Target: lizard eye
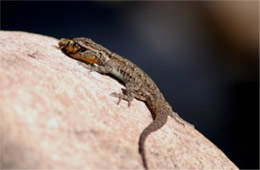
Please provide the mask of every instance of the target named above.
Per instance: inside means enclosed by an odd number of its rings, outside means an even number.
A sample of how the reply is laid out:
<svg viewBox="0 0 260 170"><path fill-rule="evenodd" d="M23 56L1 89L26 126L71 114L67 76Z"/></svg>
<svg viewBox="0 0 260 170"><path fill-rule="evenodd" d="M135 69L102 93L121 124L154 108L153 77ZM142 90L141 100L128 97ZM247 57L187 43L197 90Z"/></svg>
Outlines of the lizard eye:
<svg viewBox="0 0 260 170"><path fill-rule="evenodd" d="M88 49L82 47L80 48L80 52L84 52Z"/></svg>

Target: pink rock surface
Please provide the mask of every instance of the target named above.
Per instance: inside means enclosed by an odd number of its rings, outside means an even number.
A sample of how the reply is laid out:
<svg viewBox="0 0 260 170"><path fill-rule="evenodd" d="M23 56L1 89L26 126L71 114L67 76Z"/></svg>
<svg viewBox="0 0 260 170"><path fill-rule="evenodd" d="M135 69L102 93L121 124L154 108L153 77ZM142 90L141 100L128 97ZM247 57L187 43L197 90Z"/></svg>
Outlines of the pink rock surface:
<svg viewBox="0 0 260 170"><path fill-rule="evenodd" d="M124 169L128 168L135 169L143 169L142 162L138 150L138 141L140 133L152 120L151 114L143 102L134 100L129 108L124 100L118 106L116 98L109 96L113 92L121 92L122 85L112 78L94 72L90 72L80 65L74 60L66 56L53 46L57 46L58 40L54 38L30 33L20 32L0 31L0 115L1 121L0 138L0 168L66 168L73 169L77 168L92 169ZM184 127L170 118L165 126L148 137L145 144L147 155L148 164L150 168L163 169L239 169L219 149L196 130L189 126Z"/></svg>

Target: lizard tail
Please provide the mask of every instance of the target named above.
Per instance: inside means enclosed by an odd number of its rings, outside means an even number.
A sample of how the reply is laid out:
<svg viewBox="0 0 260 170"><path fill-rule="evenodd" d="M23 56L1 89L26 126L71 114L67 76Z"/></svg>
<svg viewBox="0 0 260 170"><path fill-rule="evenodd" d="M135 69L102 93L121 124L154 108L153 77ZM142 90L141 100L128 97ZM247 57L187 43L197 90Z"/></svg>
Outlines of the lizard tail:
<svg viewBox="0 0 260 170"><path fill-rule="evenodd" d="M148 168L146 159L145 155L145 151L144 144L146 139L149 134L159 129L166 123L168 114L163 113L159 113L161 114L156 114L155 120L146 127L141 134L139 140L139 152L141 156L144 168L147 170Z"/></svg>

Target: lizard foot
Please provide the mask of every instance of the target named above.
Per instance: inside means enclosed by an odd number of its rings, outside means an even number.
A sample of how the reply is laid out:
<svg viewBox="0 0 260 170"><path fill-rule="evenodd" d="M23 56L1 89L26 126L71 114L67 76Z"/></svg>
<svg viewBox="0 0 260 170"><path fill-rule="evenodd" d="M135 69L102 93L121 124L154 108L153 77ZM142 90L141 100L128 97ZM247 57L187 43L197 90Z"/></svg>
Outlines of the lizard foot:
<svg viewBox="0 0 260 170"><path fill-rule="evenodd" d="M118 99L117 105L118 103L119 105L122 99L128 102L128 107L132 106L131 105L131 101L132 103L133 98L134 97L130 96L118 93L113 92L113 93L110 94L110 96L117 97Z"/></svg>
<svg viewBox="0 0 260 170"><path fill-rule="evenodd" d="M181 118L176 112L174 112L171 114L170 115L174 120L175 118L175 121L179 123L180 124L182 124L185 128L186 125L190 126L194 128L195 126L194 125L189 123Z"/></svg>

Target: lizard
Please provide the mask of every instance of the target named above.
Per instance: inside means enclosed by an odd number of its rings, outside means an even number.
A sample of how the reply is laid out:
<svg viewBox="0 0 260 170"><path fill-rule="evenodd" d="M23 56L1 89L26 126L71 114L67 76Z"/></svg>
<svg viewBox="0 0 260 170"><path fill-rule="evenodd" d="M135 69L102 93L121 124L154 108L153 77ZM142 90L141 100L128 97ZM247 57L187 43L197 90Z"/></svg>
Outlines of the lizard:
<svg viewBox="0 0 260 170"><path fill-rule="evenodd" d="M80 37L80 38L67 39L63 38L59 41L57 49L58 48L65 54L72 58L84 63L84 66L90 70L109 75L113 76L123 82L125 86L122 93L116 93L114 92L110 95L118 98L118 105L122 99L128 102L129 107L134 98L135 98L146 103L147 106L151 112L154 120L143 130L139 138L139 153L141 156L142 162L145 169L148 169L144 145L145 141L149 134L159 129L165 125L167 121L167 117L169 116L175 119L179 123L183 125L192 125L182 119L177 113L173 111L171 106L166 100L153 80L140 68L129 60L119 55L96 43L89 38Z"/></svg>

